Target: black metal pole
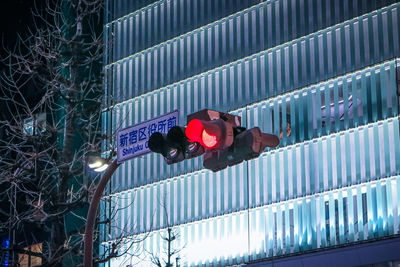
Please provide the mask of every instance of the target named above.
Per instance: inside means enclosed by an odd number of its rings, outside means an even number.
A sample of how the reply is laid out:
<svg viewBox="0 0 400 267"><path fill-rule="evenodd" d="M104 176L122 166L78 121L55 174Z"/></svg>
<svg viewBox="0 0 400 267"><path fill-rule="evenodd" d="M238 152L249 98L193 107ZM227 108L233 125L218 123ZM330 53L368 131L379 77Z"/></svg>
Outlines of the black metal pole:
<svg viewBox="0 0 400 267"><path fill-rule="evenodd" d="M107 168L98 185L91 201L87 217L85 232L84 237L84 267L93 267L93 233L95 222L96 215L100 202L103 192L105 188L113 174L120 164L118 164L116 158Z"/></svg>

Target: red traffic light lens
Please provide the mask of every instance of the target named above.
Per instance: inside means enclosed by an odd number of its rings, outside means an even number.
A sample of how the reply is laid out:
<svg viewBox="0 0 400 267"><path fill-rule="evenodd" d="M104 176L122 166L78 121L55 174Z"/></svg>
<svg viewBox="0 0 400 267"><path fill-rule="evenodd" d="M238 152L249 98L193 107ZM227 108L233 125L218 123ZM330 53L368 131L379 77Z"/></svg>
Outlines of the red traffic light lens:
<svg viewBox="0 0 400 267"><path fill-rule="evenodd" d="M217 137L214 135L209 134L206 130L203 130L202 133L201 142L202 140L201 144L208 148L212 148L216 146L218 142Z"/></svg>
<svg viewBox="0 0 400 267"><path fill-rule="evenodd" d="M218 139L216 135L211 134L205 130L205 127L202 121L198 119L194 119L189 122L185 131L185 133L190 142L197 142L206 147L207 148L212 148L216 147L218 143ZM210 126L209 123L208 126Z"/></svg>
<svg viewBox="0 0 400 267"><path fill-rule="evenodd" d="M186 128L185 133L190 142L197 142L202 143L202 138L201 138L204 127L202 123L199 119L192 119L188 124Z"/></svg>

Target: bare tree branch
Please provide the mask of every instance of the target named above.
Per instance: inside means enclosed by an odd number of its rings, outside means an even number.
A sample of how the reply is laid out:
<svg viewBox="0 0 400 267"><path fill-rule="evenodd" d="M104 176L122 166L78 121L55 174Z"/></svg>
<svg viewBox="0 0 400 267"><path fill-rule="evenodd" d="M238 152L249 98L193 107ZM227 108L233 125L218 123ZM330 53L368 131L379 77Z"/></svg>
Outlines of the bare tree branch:
<svg viewBox="0 0 400 267"><path fill-rule="evenodd" d="M34 23L30 26L29 35L25 37L19 36L19 40L13 48L3 47L8 55L0 60L8 67L0 75L0 181L0 200L4 203L9 203L0 208L0 234L9 236L11 245L6 251L11 255L9 267L18 265L18 254L25 254L40 257L44 266L58 266L65 258L73 258L82 254L82 228L66 233L66 215L71 216L82 221L86 218L75 209L87 206L96 185L86 172L85 161L87 152L92 151L100 152L102 141L109 137L104 134L100 122L100 117L103 103L102 60L103 47L102 30L102 16L103 0L45 0L46 8L42 9L37 6L33 8ZM126 228L121 236L114 240L110 250L104 255L98 255L97 262L104 262L129 252L128 241L131 245L142 241L134 237L123 238L130 231ZM27 252L24 248L39 240L43 242L43 253ZM28 232L34 232L35 236L27 236ZM112 218L108 218L100 223L109 222Z"/></svg>

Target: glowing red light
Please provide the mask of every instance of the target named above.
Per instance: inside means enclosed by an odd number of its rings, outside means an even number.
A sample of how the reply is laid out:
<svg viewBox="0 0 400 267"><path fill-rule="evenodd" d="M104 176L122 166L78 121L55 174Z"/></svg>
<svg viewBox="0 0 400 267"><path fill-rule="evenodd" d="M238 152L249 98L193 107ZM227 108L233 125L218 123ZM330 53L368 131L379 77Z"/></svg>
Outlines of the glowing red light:
<svg viewBox="0 0 400 267"><path fill-rule="evenodd" d="M202 132L204 127L201 121L197 119L194 119L189 122L185 131L185 133L190 142L197 142L202 143L202 136L201 138Z"/></svg>
<svg viewBox="0 0 400 267"><path fill-rule="evenodd" d="M218 142L217 139L217 137L206 132L206 130L203 130L202 133L202 145L203 145L208 148L212 148L216 146Z"/></svg>
<svg viewBox="0 0 400 267"><path fill-rule="evenodd" d="M218 137L206 131L202 121L198 119L192 119L188 124L186 128L185 133L190 142L197 142L206 147L207 148L212 148L216 147L218 143Z"/></svg>

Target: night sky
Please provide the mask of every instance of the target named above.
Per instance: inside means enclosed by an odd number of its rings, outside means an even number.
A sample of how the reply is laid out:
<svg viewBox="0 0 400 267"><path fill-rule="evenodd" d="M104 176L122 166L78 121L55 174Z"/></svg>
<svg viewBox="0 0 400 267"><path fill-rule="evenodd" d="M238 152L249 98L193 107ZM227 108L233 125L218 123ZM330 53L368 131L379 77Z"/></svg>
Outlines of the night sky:
<svg viewBox="0 0 400 267"><path fill-rule="evenodd" d="M9 47L13 47L17 37L17 33L19 33L23 36L27 34L28 25L32 24L31 8L32 10L34 0L7 0L1 1L0 8L0 24L1 29L0 31L3 44ZM1 54L4 55L4 51L1 47Z"/></svg>
<svg viewBox="0 0 400 267"><path fill-rule="evenodd" d="M27 37L29 26L33 24L33 20L31 11L34 7L34 1L43 6L46 0L2 0L0 6L0 36L1 40L0 47L0 56L3 58L8 55L3 47L11 49L14 47L18 36ZM25 94L32 103L36 102L41 97L37 95L35 85L29 84L24 90ZM0 114L2 118L12 116L10 112L0 100ZM5 67L3 63L0 62L0 71L4 71ZM4 91L0 90L0 94L4 94Z"/></svg>

